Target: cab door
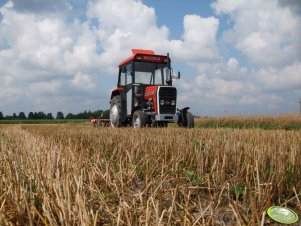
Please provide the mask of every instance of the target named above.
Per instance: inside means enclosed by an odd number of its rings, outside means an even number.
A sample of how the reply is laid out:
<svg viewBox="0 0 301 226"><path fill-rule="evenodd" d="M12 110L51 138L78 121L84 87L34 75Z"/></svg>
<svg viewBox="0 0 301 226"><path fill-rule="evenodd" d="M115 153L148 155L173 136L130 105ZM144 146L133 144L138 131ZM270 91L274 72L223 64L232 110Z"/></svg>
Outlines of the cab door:
<svg viewBox="0 0 301 226"><path fill-rule="evenodd" d="M131 114L132 94L132 68L131 63L130 63L126 65L122 65L120 68L119 85L120 86L124 88L122 94L121 93L122 109L122 117L125 121L127 117L127 116Z"/></svg>

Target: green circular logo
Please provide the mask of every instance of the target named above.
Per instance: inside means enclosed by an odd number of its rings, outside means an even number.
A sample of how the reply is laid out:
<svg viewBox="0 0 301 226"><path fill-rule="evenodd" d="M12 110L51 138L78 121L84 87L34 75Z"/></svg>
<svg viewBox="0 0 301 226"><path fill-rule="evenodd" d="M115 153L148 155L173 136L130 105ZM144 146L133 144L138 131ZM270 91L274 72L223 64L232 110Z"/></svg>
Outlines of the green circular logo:
<svg viewBox="0 0 301 226"><path fill-rule="evenodd" d="M292 210L288 208L277 206L273 206L268 209L267 213L269 217L278 222L284 224L292 224L297 222L298 220L298 215Z"/></svg>

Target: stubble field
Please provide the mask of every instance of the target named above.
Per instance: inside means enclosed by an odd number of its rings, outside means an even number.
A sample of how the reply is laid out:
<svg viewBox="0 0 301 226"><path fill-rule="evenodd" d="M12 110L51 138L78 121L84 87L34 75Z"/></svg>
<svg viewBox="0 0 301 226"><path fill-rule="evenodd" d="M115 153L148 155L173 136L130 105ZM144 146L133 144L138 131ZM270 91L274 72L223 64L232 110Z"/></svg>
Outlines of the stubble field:
<svg viewBox="0 0 301 226"><path fill-rule="evenodd" d="M71 125L1 125L0 133L0 225L265 225L276 224L264 213L269 206L278 205L290 207L300 214L301 210L301 131L249 129L234 129L218 128L214 129L148 128L137 130L129 128L114 129L110 128L94 128L85 124Z"/></svg>

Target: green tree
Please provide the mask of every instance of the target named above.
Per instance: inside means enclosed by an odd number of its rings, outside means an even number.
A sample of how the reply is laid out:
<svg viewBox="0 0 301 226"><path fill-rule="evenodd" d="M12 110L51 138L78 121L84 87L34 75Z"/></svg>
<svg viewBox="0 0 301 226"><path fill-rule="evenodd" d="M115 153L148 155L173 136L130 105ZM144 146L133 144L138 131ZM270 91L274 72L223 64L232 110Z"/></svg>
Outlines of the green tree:
<svg viewBox="0 0 301 226"><path fill-rule="evenodd" d="M18 119L18 115L17 117L16 113L13 113L13 119Z"/></svg>
<svg viewBox="0 0 301 226"><path fill-rule="evenodd" d="M34 112L33 114L34 118L33 116L34 119L39 119L39 116L37 112Z"/></svg>
<svg viewBox="0 0 301 226"><path fill-rule="evenodd" d="M44 112L38 112L38 119L46 119L47 116L46 115Z"/></svg>
<svg viewBox="0 0 301 226"><path fill-rule="evenodd" d="M34 119L34 113L32 112L31 111L28 115L28 119Z"/></svg>
<svg viewBox="0 0 301 226"><path fill-rule="evenodd" d="M61 112L57 112L56 119L64 119L64 114Z"/></svg>
<svg viewBox="0 0 301 226"><path fill-rule="evenodd" d="M102 115L102 118L110 118L110 110L105 110Z"/></svg>
<svg viewBox="0 0 301 226"><path fill-rule="evenodd" d="M18 116L20 118L18 119L22 119L20 120L26 119L26 116L24 112L20 112Z"/></svg>
<svg viewBox="0 0 301 226"><path fill-rule="evenodd" d="M0 110L0 120L4 119L2 118L4 117L2 112Z"/></svg>
<svg viewBox="0 0 301 226"><path fill-rule="evenodd" d="M93 111L92 116L95 118L99 117L103 114L103 110L98 110L94 112Z"/></svg>
<svg viewBox="0 0 301 226"><path fill-rule="evenodd" d="M48 119L53 119L52 113L48 113L46 117Z"/></svg>
<svg viewBox="0 0 301 226"><path fill-rule="evenodd" d="M68 119L75 119L76 117L74 114L70 113L68 114L67 114L65 118Z"/></svg>

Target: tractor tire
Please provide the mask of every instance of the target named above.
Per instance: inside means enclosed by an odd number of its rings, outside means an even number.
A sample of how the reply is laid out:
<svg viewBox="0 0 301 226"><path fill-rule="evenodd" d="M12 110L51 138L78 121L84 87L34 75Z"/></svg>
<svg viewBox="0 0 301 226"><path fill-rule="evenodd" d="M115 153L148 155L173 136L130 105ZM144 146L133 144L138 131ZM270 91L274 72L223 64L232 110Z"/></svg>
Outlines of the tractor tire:
<svg viewBox="0 0 301 226"><path fill-rule="evenodd" d="M186 128L194 128L194 117L192 113L188 111L186 113L187 123Z"/></svg>
<svg viewBox="0 0 301 226"><path fill-rule="evenodd" d="M111 101L110 114L110 123L111 127L117 128L122 126L121 112L122 114L121 101L121 96L119 95L117 95L113 97Z"/></svg>
<svg viewBox="0 0 301 226"><path fill-rule="evenodd" d="M146 119L144 113L140 110L136 110L133 115L132 122L133 129L134 128L141 128L145 127L146 123Z"/></svg>

